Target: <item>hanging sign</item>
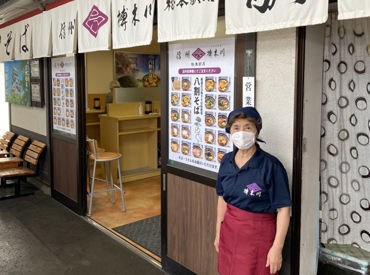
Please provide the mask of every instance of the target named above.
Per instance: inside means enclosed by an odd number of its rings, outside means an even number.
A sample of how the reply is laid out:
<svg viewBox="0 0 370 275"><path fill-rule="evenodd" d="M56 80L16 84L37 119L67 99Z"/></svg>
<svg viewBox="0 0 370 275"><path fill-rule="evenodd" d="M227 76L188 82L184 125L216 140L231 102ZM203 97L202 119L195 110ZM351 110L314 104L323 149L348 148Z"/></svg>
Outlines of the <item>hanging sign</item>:
<svg viewBox="0 0 370 275"><path fill-rule="evenodd" d="M14 59L16 60L31 59L32 57L32 29L33 25L32 23L32 19L27 19L29 20L24 20L19 22L15 24L16 26L16 35L15 46L14 55L15 55Z"/></svg>
<svg viewBox="0 0 370 275"><path fill-rule="evenodd" d="M1 33L0 50L1 59L0 61L9 61L14 60L14 48L16 36L16 31L15 24L12 25L7 27L3 29L2 29Z"/></svg>
<svg viewBox="0 0 370 275"><path fill-rule="evenodd" d="M32 38L32 42L33 58L51 57L51 54L52 45L51 40L51 24L52 20L51 19L52 11L44 11L43 13L36 15L33 19Z"/></svg>
<svg viewBox="0 0 370 275"><path fill-rule="evenodd" d="M69 54L76 52L77 36L77 28L76 24L77 16L77 8L76 3L77 2L73 1L50 10L50 14L52 17L52 38L53 52L53 56Z"/></svg>
<svg viewBox="0 0 370 275"><path fill-rule="evenodd" d="M326 22L328 15L328 1L293 0L289 1L263 0L225 0L225 10L226 34L232 34L256 32L270 30L293 27L318 24Z"/></svg>
<svg viewBox="0 0 370 275"><path fill-rule="evenodd" d="M87 52L103 50L109 50L111 45L110 46L111 36L111 8L110 1L100 0L77 0L78 12L78 52Z"/></svg>
<svg viewBox="0 0 370 275"><path fill-rule="evenodd" d="M140 0L134 1L130 0L112 0L112 14L116 16L112 18L113 49L133 47L136 46L149 45L152 39L153 23L155 0Z"/></svg>
<svg viewBox="0 0 370 275"><path fill-rule="evenodd" d="M52 96L53 118L53 129L72 134L76 135L76 92L75 69L75 56L68 57L52 58Z"/></svg>
<svg viewBox="0 0 370 275"><path fill-rule="evenodd" d="M243 101L242 105L243 107L247 107L249 106L254 107L255 105L255 78L253 77L243 77L243 84L242 82L243 87L243 91L242 95Z"/></svg>
<svg viewBox="0 0 370 275"><path fill-rule="evenodd" d="M234 70L235 38L223 38L194 43L182 43L169 45L169 126L169 159L182 163L215 172L219 170L219 164L224 154L234 149L229 135L225 131L228 113L234 108Z"/></svg>
<svg viewBox="0 0 370 275"><path fill-rule="evenodd" d="M164 42L188 39L207 38L214 37L217 29L218 4L218 0L197 1L195 0L165 1L157 1L158 9L158 42Z"/></svg>
<svg viewBox="0 0 370 275"><path fill-rule="evenodd" d="M338 0L338 19L340 20L357 18L368 17L370 16L370 1L366 0L356 0L358 1L350 0Z"/></svg>

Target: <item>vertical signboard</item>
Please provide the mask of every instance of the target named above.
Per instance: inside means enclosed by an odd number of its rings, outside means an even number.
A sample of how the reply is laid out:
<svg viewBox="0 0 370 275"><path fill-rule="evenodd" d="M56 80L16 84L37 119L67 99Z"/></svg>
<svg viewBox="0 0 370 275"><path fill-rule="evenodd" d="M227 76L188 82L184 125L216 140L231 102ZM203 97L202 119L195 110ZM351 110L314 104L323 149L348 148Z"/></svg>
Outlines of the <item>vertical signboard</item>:
<svg viewBox="0 0 370 275"><path fill-rule="evenodd" d="M216 39L193 43L177 43L169 45L169 119L169 159L178 162L217 173L223 155L233 149L229 134L225 132L227 117L234 107L234 84L235 38L225 38L223 39Z"/></svg>
<svg viewBox="0 0 370 275"><path fill-rule="evenodd" d="M75 69L75 56L68 57L52 58L52 95L53 117L53 129L63 132L75 135L76 133L76 92Z"/></svg>

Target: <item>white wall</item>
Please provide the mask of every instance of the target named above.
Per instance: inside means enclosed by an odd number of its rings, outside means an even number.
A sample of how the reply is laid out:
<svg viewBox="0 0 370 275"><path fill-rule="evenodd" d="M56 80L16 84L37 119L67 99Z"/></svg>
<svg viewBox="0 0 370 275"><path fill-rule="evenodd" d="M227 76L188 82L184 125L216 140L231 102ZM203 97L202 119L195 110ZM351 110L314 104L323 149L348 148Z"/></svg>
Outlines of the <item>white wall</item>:
<svg viewBox="0 0 370 275"><path fill-rule="evenodd" d="M260 136L267 144L260 144L263 149L279 158L286 168L291 184L293 157L293 145L294 111L295 77L296 55L296 28L257 33L257 39L256 83L256 107L262 116L263 126Z"/></svg>
<svg viewBox="0 0 370 275"><path fill-rule="evenodd" d="M22 105L12 104L11 107L11 124L18 127L46 136L47 134L46 108L27 107Z"/></svg>
<svg viewBox="0 0 370 275"><path fill-rule="evenodd" d="M4 73L4 64L0 62L0 137L4 132L9 130L9 113L8 104L5 100L5 92Z"/></svg>
<svg viewBox="0 0 370 275"><path fill-rule="evenodd" d="M312 26L306 28L306 40L304 98L303 138L305 142L305 146L302 157L302 188L301 211L301 229L300 260L300 274L305 275L316 274L316 267L318 228L319 204L319 194L320 190L319 185L320 143L321 107L322 81L323 75L322 70L322 66L324 43L324 25L318 25Z"/></svg>

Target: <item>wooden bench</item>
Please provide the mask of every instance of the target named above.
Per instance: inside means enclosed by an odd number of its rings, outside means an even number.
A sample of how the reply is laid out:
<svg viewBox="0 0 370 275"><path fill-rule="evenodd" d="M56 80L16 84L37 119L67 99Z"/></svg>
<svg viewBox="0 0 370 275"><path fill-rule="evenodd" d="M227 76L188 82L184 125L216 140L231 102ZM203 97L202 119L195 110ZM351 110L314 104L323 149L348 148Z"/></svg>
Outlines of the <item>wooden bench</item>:
<svg viewBox="0 0 370 275"><path fill-rule="evenodd" d="M39 159L42 153L46 149L46 144L38 141L33 141L27 149L24 157L24 161L28 166L21 166L5 168L0 170L0 179L2 180L13 179L17 179L14 186L15 186L14 196L8 196L5 198L11 198L20 196L20 183L21 179L26 179L27 177L36 176L38 173L38 166ZM16 157L12 157L14 158L9 158L9 162L13 162L13 163L20 160ZM25 195L27 194L22 194Z"/></svg>
<svg viewBox="0 0 370 275"><path fill-rule="evenodd" d="M11 155L22 158L22 154L26 146L30 139L27 137L20 135L14 140L14 141L11 146L10 150L8 151L2 150L4 151L0 151L0 158L1 158L7 157Z"/></svg>
<svg viewBox="0 0 370 275"><path fill-rule="evenodd" d="M10 149L10 147L16 136L16 134L12 132L7 131L0 139L0 152L5 151L11 150Z"/></svg>

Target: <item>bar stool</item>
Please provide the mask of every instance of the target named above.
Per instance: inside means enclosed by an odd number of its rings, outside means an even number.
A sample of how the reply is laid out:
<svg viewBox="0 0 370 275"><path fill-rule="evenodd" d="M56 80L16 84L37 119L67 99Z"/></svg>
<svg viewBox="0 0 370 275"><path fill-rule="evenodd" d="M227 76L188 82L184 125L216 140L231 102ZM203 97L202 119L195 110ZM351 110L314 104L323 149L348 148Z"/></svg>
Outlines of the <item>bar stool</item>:
<svg viewBox="0 0 370 275"><path fill-rule="evenodd" d="M88 215L91 215L93 195L94 193L107 192L108 200L110 199L109 191L111 191L112 199L113 203L115 203L115 196L114 191L119 189L121 193L122 207L122 211L125 211L124 192L122 185L121 173L120 168L120 159L122 155L118 153L112 152L97 152L97 144L96 140L87 138L88 145L90 153L89 158L94 161L92 180L90 187L89 198L90 198L88 211ZM117 166L120 186L115 185L113 181L112 171L112 167L111 162L117 160ZM96 167L98 162L103 162L104 164L105 176L105 180L96 178ZM105 182L107 189L102 191L94 191L94 185L96 180ZM109 182L108 178L106 165L108 162L110 177L111 187L109 187Z"/></svg>

